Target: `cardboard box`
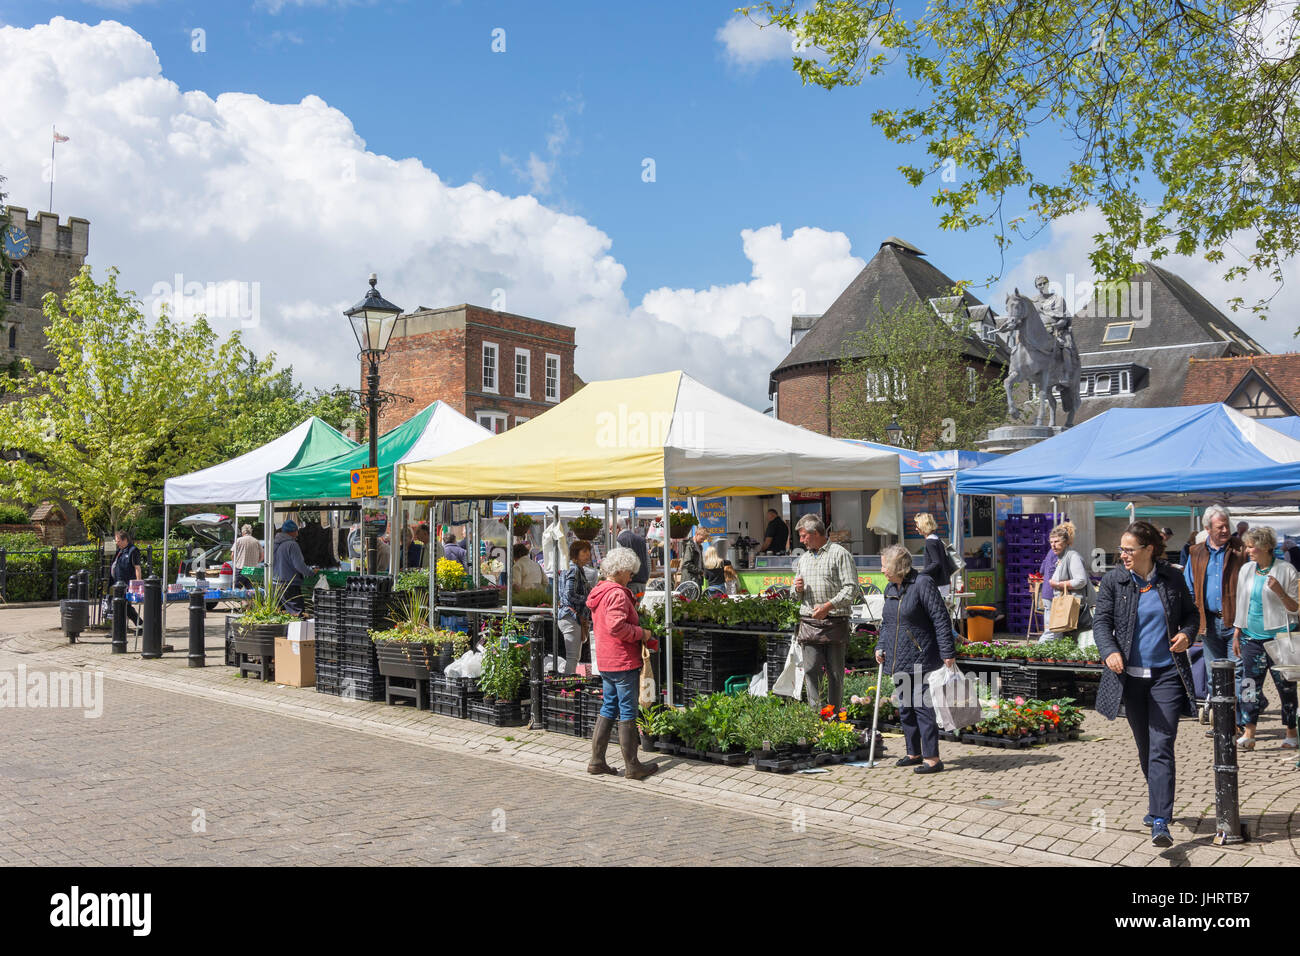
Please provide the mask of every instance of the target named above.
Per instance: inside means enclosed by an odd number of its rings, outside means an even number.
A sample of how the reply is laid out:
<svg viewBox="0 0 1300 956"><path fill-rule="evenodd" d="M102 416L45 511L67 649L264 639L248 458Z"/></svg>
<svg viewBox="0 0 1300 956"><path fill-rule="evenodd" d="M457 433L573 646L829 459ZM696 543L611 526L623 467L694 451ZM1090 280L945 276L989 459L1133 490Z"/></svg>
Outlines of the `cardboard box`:
<svg viewBox="0 0 1300 956"><path fill-rule="evenodd" d="M276 682L289 686L300 687L312 687L315 683L314 640L295 641L288 638L275 638L274 674Z"/></svg>

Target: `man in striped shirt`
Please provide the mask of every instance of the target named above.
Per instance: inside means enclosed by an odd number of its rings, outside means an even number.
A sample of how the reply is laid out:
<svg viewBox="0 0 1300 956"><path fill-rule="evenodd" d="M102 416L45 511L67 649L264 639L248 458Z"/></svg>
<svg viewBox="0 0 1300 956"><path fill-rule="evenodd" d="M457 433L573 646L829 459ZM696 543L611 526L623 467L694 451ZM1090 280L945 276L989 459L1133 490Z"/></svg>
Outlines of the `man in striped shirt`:
<svg viewBox="0 0 1300 956"><path fill-rule="evenodd" d="M845 548L829 541L824 523L815 515L805 515L796 525L800 541L806 550L798 562L792 589L801 602L801 619L797 640L802 649L808 702L817 710L827 703L837 709L841 706L851 607L859 588L858 573L852 557ZM824 675L827 685L827 700L822 702L820 686Z"/></svg>

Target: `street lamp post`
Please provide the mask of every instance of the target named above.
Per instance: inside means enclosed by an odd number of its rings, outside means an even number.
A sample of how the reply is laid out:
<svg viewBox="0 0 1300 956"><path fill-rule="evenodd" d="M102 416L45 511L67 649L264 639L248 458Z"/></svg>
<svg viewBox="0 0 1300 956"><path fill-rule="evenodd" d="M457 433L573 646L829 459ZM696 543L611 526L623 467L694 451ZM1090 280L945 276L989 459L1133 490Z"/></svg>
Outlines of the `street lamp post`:
<svg viewBox="0 0 1300 956"><path fill-rule="evenodd" d="M369 275L370 290L362 301L344 313L350 321L360 350L359 357L369 361L365 390L361 397L361 403L368 408L369 468L378 468L378 412L385 399L379 391L379 360L387 348L397 319L401 313L401 308L383 298L376 289L377 277L375 273ZM377 537L366 530L363 510L362 527L365 538L366 565L368 574L376 574L377 554Z"/></svg>
<svg viewBox="0 0 1300 956"><path fill-rule="evenodd" d="M889 444L896 446L901 444L903 433L903 428L897 423L896 419L891 419L890 423L885 430L887 438Z"/></svg>

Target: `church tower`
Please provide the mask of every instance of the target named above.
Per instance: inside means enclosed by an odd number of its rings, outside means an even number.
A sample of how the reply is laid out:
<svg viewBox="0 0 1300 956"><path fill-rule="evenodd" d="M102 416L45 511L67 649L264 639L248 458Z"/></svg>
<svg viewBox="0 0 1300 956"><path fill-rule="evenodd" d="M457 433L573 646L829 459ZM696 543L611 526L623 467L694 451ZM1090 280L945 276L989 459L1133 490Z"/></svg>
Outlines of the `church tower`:
<svg viewBox="0 0 1300 956"><path fill-rule="evenodd" d="M72 279L84 264L88 250L89 221L71 216L63 226L55 213L41 212L31 219L24 207L8 206L8 225L0 237L7 259L3 277L4 312L0 320L0 367L22 358L29 359L37 369L49 369L53 367L46 346L42 299L46 293L53 292L61 299L68 291Z"/></svg>

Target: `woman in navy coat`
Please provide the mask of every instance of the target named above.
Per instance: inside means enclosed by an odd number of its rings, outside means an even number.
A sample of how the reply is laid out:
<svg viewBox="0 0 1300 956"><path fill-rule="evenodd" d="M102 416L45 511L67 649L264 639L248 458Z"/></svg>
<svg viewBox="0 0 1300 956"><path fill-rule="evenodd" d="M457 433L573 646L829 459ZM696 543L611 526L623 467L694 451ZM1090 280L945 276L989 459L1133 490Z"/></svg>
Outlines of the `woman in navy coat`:
<svg viewBox="0 0 1300 956"><path fill-rule="evenodd" d="M897 766L915 766L914 773L933 773L943 771L938 749L938 729L926 679L937 668L955 663L955 647L950 615L934 581L913 568L910 553L900 544L885 549L881 556L882 571L890 582L886 590L876 658L894 678L896 695L901 694L899 705L900 720L906 741L907 755L897 761Z"/></svg>
<svg viewBox="0 0 1300 956"><path fill-rule="evenodd" d="M1174 747L1180 716L1196 716L1192 674L1186 651L1199 626L1199 613L1182 574L1164 560L1164 540L1160 531L1146 521L1132 523L1121 537L1120 551L1121 565L1106 573L1099 586L1093 620L1094 639L1105 663L1095 709L1108 719L1116 718L1122 701L1137 746L1139 761L1149 789L1149 812L1143 823L1151 827L1152 845L1165 848L1173 844L1168 825L1173 811L1175 780Z"/></svg>

